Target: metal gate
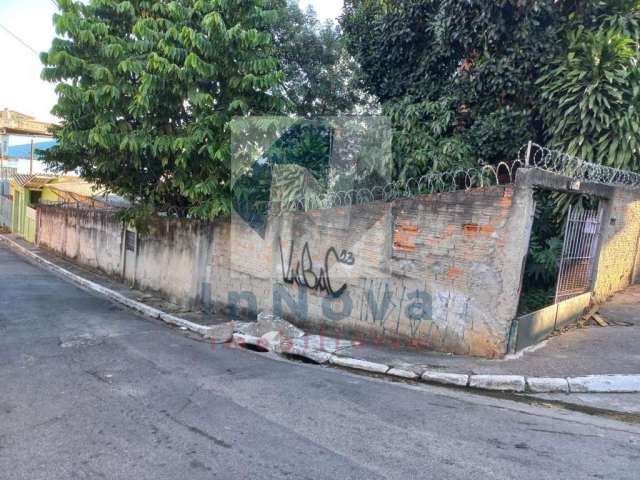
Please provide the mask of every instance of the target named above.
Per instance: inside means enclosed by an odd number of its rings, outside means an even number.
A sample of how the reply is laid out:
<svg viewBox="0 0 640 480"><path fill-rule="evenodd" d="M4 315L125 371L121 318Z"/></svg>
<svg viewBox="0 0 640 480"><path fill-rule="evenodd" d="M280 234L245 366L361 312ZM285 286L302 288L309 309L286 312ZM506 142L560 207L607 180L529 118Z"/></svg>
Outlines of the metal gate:
<svg viewBox="0 0 640 480"><path fill-rule="evenodd" d="M564 244L559 269L555 300L555 304L586 292L590 291L592 278L598 247L603 212L601 208L597 210L586 210L570 207L568 214L565 230Z"/></svg>

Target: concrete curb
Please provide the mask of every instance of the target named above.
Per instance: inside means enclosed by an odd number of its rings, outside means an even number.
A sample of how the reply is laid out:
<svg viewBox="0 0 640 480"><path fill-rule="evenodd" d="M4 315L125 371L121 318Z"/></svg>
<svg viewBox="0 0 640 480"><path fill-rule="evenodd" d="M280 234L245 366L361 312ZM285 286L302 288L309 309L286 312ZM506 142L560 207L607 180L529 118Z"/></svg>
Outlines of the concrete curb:
<svg viewBox="0 0 640 480"><path fill-rule="evenodd" d="M403 369L383 364L331 354L321 350L296 347L281 349L261 338L233 333L233 342L240 345L252 345L264 350L270 350L278 354L299 356L320 364L329 364L340 367L385 375L392 377L420 381L428 383L481 390L508 392L557 393L640 393L640 374L628 375L616 374L569 377L529 377L517 375L471 375L428 370L419 373L408 367ZM216 326L203 326L131 299L121 294L73 273L43 258L20 245L4 235L0 235L0 240L13 250L39 264L48 270L64 277L86 290L96 293L148 317L161 320L168 324L180 327L209 338L215 335Z"/></svg>
<svg viewBox="0 0 640 480"><path fill-rule="evenodd" d="M393 377L414 380L419 380L426 383L488 391L523 393L527 392L536 393L640 393L640 375L594 375L578 377L529 377L518 375L495 375L491 374L473 375L426 370L419 374L414 370L406 368L402 369L382 364L376 364L362 360L332 355L330 359L331 364L352 369L383 374Z"/></svg>
<svg viewBox="0 0 640 480"><path fill-rule="evenodd" d="M332 355L329 359L330 364L357 370L361 370L373 373L386 374L390 369L390 367L386 365L347 357L343 357Z"/></svg>
<svg viewBox="0 0 640 480"><path fill-rule="evenodd" d="M201 335L207 338L211 336L214 328L201 325L195 323L167 313L163 311L131 299L117 292L79 276L43 258L20 245L4 235L0 235L0 240L17 253L41 265L46 269L52 272L62 276L84 289L98 294L127 307L145 316L152 318L161 320L168 324L180 327Z"/></svg>
<svg viewBox="0 0 640 480"><path fill-rule="evenodd" d="M234 333L233 338L234 343L240 346L252 346L264 351L270 351L279 355L303 357L318 364L327 364L352 370L356 370L388 376L393 378L420 381L425 383L487 391L523 393L640 393L640 375L596 375L577 377L530 377L519 375L467 374L445 372L434 370L421 370L407 366L403 368L329 353L318 349L289 346L283 349L276 343L270 343L263 338Z"/></svg>

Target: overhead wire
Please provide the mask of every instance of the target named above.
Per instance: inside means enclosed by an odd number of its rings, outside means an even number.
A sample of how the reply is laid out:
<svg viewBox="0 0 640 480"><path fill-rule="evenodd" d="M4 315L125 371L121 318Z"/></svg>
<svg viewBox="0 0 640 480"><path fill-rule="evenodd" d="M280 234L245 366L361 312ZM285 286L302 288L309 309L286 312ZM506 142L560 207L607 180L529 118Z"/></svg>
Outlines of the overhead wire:
<svg viewBox="0 0 640 480"><path fill-rule="evenodd" d="M0 24L0 28L12 37L18 42L25 47L31 51L39 57L40 53L37 49L33 48L31 45L16 34L11 30L1 23ZM59 9L59 5L57 0L50 0L55 7Z"/></svg>
<svg viewBox="0 0 640 480"><path fill-rule="evenodd" d="M34 53L38 56L39 56L39 52L25 41L5 26L4 25L0 23L0 28L2 29L17 41L25 47Z"/></svg>

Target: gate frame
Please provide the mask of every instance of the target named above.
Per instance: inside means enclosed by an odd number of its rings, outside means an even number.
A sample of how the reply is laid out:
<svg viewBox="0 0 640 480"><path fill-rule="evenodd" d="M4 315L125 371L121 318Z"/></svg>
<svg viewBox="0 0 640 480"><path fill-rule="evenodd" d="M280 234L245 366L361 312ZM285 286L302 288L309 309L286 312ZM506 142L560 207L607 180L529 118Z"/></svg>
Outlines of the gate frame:
<svg viewBox="0 0 640 480"><path fill-rule="evenodd" d="M598 198L602 215L601 226L596 250L594 254L594 262L586 295L593 294L599 268L603 234L612 217L612 202L619 187L601 183L577 180L571 177L534 168L523 167L517 171L515 184L517 189L528 191L527 195L533 195L535 189L575 194L583 194ZM549 315L547 319L538 318L534 321L531 317L543 310L518 317L517 304L513 312L513 320L509 331L506 351L512 353L544 340L555 327L558 315ZM522 295L522 283L524 276L524 270L531 240L531 230L529 230L520 275L520 284L517 294ZM566 320L560 319L559 324L564 326L573 320L577 320L580 316L574 316ZM550 306L557 309L558 303ZM562 303L572 303L570 299Z"/></svg>
<svg viewBox="0 0 640 480"><path fill-rule="evenodd" d="M598 262L598 256L600 249L601 236L604 216L604 209L602 203L605 199L598 199L598 207L594 216L581 219L572 219L572 215L575 211L573 205L570 205L567 215L562 251L556 284L556 292L554 298L554 304L558 304L565 301L593 290L593 284ZM588 272L583 291L577 292L565 293L561 294L561 287L563 279L563 273L566 273L566 260L579 260L581 259L589 261ZM575 250L584 247L586 239L584 232L580 236L576 236L577 232L570 227L579 223L595 225L596 232L589 234L595 236L591 240L588 257L578 257L570 256L574 253L569 250ZM570 244L574 242L573 246Z"/></svg>

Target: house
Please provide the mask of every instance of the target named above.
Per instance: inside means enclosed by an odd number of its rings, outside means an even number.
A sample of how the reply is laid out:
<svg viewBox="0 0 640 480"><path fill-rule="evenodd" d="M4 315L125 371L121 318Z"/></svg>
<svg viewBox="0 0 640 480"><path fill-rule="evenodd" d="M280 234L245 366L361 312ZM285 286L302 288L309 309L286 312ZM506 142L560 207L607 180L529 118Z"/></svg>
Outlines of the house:
<svg viewBox="0 0 640 480"><path fill-rule="evenodd" d="M11 230L19 234L28 241L35 243L37 220L36 204L54 204L79 207L84 206L90 208L110 208L123 206L124 202L119 197L112 195L81 178L72 176L34 175L26 175L16 174L9 181L10 188L9 195L12 201Z"/></svg>

